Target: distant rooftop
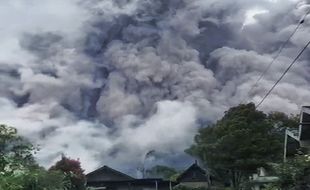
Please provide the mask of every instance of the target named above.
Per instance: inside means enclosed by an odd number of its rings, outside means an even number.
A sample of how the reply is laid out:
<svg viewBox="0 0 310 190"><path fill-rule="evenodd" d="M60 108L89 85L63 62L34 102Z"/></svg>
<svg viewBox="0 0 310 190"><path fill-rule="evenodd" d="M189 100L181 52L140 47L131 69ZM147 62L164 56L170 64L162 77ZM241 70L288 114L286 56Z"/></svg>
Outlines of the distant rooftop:
<svg viewBox="0 0 310 190"><path fill-rule="evenodd" d="M197 161L193 164L180 175L177 180L179 182L208 182L207 172L198 165Z"/></svg>

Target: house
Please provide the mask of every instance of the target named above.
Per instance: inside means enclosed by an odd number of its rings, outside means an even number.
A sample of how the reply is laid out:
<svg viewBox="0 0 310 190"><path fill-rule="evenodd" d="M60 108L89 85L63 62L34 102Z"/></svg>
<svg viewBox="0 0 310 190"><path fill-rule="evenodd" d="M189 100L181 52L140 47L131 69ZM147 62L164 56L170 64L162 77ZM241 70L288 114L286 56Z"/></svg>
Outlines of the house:
<svg viewBox="0 0 310 190"><path fill-rule="evenodd" d="M192 188L202 188L202 187L206 188L210 186L210 177L207 172L198 165L197 161L196 160L194 164L193 164L180 175L177 179L178 186L184 186Z"/></svg>
<svg viewBox="0 0 310 190"><path fill-rule="evenodd" d="M86 175L87 183L87 187L92 187L99 190L99 189L114 190L142 190L146 189L151 190L171 190L176 184L176 183L158 178L154 178L138 179L134 178L119 171L113 169L107 166L104 166Z"/></svg>
<svg viewBox="0 0 310 190"><path fill-rule="evenodd" d="M109 190L145 190L143 189L152 190L171 190L177 186L184 186L192 188L197 188L204 187L206 188L210 186L210 177L206 171L200 167L197 162L193 164L180 175L175 182L161 179L162 178L153 178L137 179L130 176L107 166L104 166L86 175L87 182L87 186L99 190L104 190L102 189Z"/></svg>
<svg viewBox="0 0 310 190"><path fill-rule="evenodd" d="M300 123L298 128L296 129L287 129L285 133L284 157L284 161L285 161L288 155L288 148L290 145L291 144L287 142L291 139L288 138L294 139L299 145L299 147L305 149L308 153L310 149L310 106L303 106L301 110L300 117Z"/></svg>

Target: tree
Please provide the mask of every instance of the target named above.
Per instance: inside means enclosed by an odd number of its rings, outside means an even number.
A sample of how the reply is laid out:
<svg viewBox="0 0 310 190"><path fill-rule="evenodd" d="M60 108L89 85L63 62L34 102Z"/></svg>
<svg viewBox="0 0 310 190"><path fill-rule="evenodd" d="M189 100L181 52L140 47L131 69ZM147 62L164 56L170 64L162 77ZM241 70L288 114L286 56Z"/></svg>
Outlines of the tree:
<svg viewBox="0 0 310 190"><path fill-rule="evenodd" d="M32 189L39 190L63 190L68 189L69 186L70 188L70 180L66 178L66 177L63 173L55 171L47 171L43 168L38 168L34 169L26 169L13 174L7 175L1 175L0 180L0 189L11 190L28 190Z"/></svg>
<svg viewBox="0 0 310 190"><path fill-rule="evenodd" d="M309 189L310 185L310 161L309 156L305 155L301 156L297 156L291 159L287 160L287 162L276 165L275 168L276 175L279 176L279 180L277 184L275 186L278 188L285 190L302 190Z"/></svg>
<svg viewBox="0 0 310 190"><path fill-rule="evenodd" d="M278 133L277 137L282 143L282 147L284 147L284 145L285 133L286 129L298 129L300 120L300 116L298 115L286 115L285 113L279 112L272 112L268 114L268 118L269 120L272 124L274 128L274 131L277 135ZM287 146L287 151L286 155L289 156L293 156L299 152L303 152L304 150L300 147L299 142L292 138L288 138L287 141L288 141Z"/></svg>
<svg viewBox="0 0 310 190"><path fill-rule="evenodd" d="M84 173L83 174L84 170L81 167L80 161L68 158L64 156L62 156L61 160L56 163L55 165L50 168L50 171L59 171L63 172L66 176L68 176L71 182L71 189L78 190L83 190L85 189L85 185L86 179Z"/></svg>
<svg viewBox="0 0 310 190"><path fill-rule="evenodd" d="M173 168L165 166L160 165L156 165L158 166L155 166L148 170L146 172L148 176L157 177L161 177L167 180L169 180L174 176L179 173L178 172L178 171Z"/></svg>
<svg viewBox="0 0 310 190"><path fill-rule="evenodd" d="M63 190L68 189L71 187L71 183L69 178L61 172L59 171L47 171L43 168L35 168L37 169L29 170L28 173L23 177L24 181L24 189L48 190Z"/></svg>
<svg viewBox="0 0 310 190"><path fill-rule="evenodd" d="M297 128L298 128L299 124L299 115L286 115L285 113L281 112L272 112L268 114L268 118L274 126L274 127L280 131L282 131L286 129L287 128L292 128L290 129Z"/></svg>
<svg viewBox="0 0 310 190"><path fill-rule="evenodd" d="M28 190L32 189L41 190L64 190L67 186L71 182L64 178L67 177L59 172L49 172L42 168L37 165L34 159L33 154L35 149L33 145L17 134L17 130L15 128L4 125L0 125L0 189L11 190Z"/></svg>
<svg viewBox="0 0 310 190"><path fill-rule="evenodd" d="M4 125L0 125L0 171L3 171L6 167L6 169L11 168L12 172L14 168L15 169L18 169L25 166L31 166L35 165L35 163L33 155L33 151L35 150L34 146L25 139L20 136L17 134L17 130L15 128Z"/></svg>
<svg viewBox="0 0 310 190"><path fill-rule="evenodd" d="M231 184L234 189L240 189L240 186L243 181L248 179L249 175L256 171L257 168L266 166L268 162L279 160L281 157L281 150L282 152L281 142L274 131L273 125L268 118L267 115L260 111L256 110L255 105L251 103L246 105L241 105L229 109L222 118L217 123L206 128L202 128L196 136L194 140L195 141L191 148L187 150L188 153L199 158L213 171L214 175L221 177L229 178Z"/></svg>
<svg viewBox="0 0 310 190"><path fill-rule="evenodd" d="M175 187L174 186L173 190L210 190L210 188L202 187L194 188L182 185L179 185ZM227 189L215 189L218 190L229 190Z"/></svg>

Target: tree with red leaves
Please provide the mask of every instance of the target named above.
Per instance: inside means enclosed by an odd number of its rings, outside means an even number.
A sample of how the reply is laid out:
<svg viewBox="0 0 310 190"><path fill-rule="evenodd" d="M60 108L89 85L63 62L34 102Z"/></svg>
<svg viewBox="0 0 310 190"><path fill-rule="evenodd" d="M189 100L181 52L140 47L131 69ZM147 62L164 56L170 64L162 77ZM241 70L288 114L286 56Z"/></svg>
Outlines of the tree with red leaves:
<svg viewBox="0 0 310 190"><path fill-rule="evenodd" d="M68 176L69 179L70 177L71 185L71 189L74 190L84 190L85 188L85 183L86 179L84 173L83 174L84 170L81 168L81 164L79 160L76 160L68 158L63 155L60 161L56 162L56 164L50 168L50 170L54 170L61 171Z"/></svg>

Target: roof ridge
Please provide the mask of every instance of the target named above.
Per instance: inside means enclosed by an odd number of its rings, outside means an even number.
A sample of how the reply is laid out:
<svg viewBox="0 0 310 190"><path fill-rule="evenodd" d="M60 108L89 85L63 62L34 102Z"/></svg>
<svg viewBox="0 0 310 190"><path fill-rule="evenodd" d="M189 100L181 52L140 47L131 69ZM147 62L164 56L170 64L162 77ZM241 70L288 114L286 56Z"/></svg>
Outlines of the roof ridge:
<svg viewBox="0 0 310 190"><path fill-rule="evenodd" d="M190 166L183 172L178 176L177 181L183 177L184 177L185 174L190 170L195 167L201 171L205 176L207 173L207 171L199 166L196 160L191 166Z"/></svg>
<svg viewBox="0 0 310 190"><path fill-rule="evenodd" d="M135 179L135 178L131 176L117 170L110 167L106 165L105 165L85 175L87 176L95 173L102 170L103 169L107 169L112 171L123 176L133 179Z"/></svg>

